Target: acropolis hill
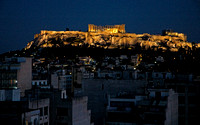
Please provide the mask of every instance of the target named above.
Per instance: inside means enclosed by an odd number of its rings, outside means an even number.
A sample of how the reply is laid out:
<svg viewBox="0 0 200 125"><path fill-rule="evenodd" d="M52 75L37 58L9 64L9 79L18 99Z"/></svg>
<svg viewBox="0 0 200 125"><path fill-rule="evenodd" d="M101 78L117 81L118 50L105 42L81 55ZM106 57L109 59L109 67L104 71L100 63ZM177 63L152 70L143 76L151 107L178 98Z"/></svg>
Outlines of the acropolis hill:
<svg viewBox="0 0 200 125"><path fill-rule="evenodd" d="M92 46L98 47L102 47L107 49L122 48L126 47L130 49L134 48L136 44L147 49L147 48L152 47L160 48L163 50L171 49L169 50L173 51L177 51L180 47L184 48L188 48L188 47L192 48L192 43L187 42L187 37L185 34L181 33L174 32L171 30L164 30L162 34L163 35L151 35L147 33L141 34L130 33L126 33L125 28L125 24L120 25L106 26L98 26L91 24L88 25L88 30L87 32L75 31L53 31L41 30L41 34L35 34L34 39L33 41L29 42L25 49L28 49L35 46L43 48L56 46L57 47L70 45L75 46L81 46L88 43L89 47L93 47ZM197 44L197 47L200 47L200 44Z"/></svg>

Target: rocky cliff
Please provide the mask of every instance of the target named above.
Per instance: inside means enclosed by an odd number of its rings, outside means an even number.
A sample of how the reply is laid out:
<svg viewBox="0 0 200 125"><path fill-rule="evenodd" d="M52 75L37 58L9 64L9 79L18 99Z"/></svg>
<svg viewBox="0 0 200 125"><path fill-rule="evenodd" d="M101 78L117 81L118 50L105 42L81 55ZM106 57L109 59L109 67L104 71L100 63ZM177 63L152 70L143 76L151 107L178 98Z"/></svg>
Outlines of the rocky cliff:
<svg viewBox="0 0 200 125"><path fill-rule="evenodd" d="M164 50L178 51L179 47L186 48L192 48L192 43L188 42L187 41L186 35L185 35L181 33L171 32L164 35L151 35L146 33L142 34L128 33L119 33L97 32L91 32L69 31L52 31L42 30L41 33L35 35L33 41L29 42L25 48L26 49L28 49L32 47L39 47L43 48L50 47L62 47L70 45L71 46L82 46L86 44L90 47L94 46L108 49L119 48L123 48L125 47L130 49L134 49L135 45L139 45L144 48L148 49L150 47L156 48L160 48ZM200 45L198 44L197 45L198 48Z"/></svg>

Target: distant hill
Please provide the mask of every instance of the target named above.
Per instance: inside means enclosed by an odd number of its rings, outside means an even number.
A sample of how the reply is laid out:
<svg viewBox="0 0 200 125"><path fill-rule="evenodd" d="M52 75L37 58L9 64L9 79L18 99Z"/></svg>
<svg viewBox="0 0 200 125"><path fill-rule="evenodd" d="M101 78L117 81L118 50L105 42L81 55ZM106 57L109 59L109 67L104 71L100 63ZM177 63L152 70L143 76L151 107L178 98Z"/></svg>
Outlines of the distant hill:
<svg viewBox="0 0 200 125"><path fill-rule="evenodd" d="M145 49L152 48L156 50L158 49L162 49L164 51L168 50L173 51L178 51L179 48L192 48L192 43L186 41L187 39L186 35L182 34L183 33L170 32L166 33L163 35L151 35L146 33L142 34L126 33L120 33L98 32L91 32L69 31L50 31L42 30L40 34L35 34L34 38L35 39L30 42L29 42L25 48L25 50L27 50L31 48L37 48L58 47L65 47L70 46L81 47L85 47L85 46L93 48L93 47L97 48L112 49L121 49L125 48L134 49L139 45L141 47ZM199 44L196 44L197 47L199 47Z"/></svg>
<svg viewBox="0 0 200 125"><path fill-rule="evenodd" d="M114 32L109 29L108 31L94 32L69 31L52 31L42 30L39 34L35 34L33 40L29 42L25 48L20 51L13 51L2 54L0 56L4 57L5 56L25 56L44 57L48 57L52 58L60 56L64 56L73 57L73 58L77 55L88 56L86 55L96 56L113 55L142 53L142 51L156 51L163 52L168 51L166 52L190 51L194 48L199 48L200 44L187 42L187 38L185 34L169 31L167 30L162 33L162 35L151 35L146 33L142 34L128 33L122 32L124 33Z"/></svg>

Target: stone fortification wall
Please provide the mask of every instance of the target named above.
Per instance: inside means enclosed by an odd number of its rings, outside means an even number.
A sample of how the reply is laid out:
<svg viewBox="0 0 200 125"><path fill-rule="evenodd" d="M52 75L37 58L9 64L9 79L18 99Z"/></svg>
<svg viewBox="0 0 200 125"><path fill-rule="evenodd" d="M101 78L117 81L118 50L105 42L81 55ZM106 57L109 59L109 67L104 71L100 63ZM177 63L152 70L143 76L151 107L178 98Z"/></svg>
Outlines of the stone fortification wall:
<svg viewBox="0 0 200 125"><path fill-rule="evenodd" d="M38 36L47 35L52 35L61 34L65 35L70 34L80 34L85 35L86 33L87 32L73 31L52 31L44 30L40 30L42 31L38 34L35 34L34 37L34 39L40 37Z"/></svg>
<svg viewBox="0 0 200 125"><path fill-rule="evenodd" d="M70 44L73 46L78 46L84 43L86 43L90 45L104 45L109 44L112 46L106 47L110 49L115 48L119 46L134 46L138 42L140 46L144 46L146 48L152 47L153 46L158 47L162 47L162 44L165 44L171 48L177 51L179 47L192 47L192 44L187 42L187 36L182 33L173 32L167 33L164 35L152 35L147 33L141 34L129 33L125 33L125 25L103 26L97 26L89 23L88 28L88 32L72 31L52 31L42 30L40 34L35 34L34 39L34 43L33 41L29 42L26 48L27 49L29 49L32 45L36 46L45 47L50 47L54 46L50 43L50 40L54 38L59 39L63 41L64 45L68 45ZM76 41L73 43L69 42L70 37L71 38L75 38L82 42L81 44ZM200 46L198 43L197 47L199 47ZM162 48L165 49L167 48Z"/></svg>

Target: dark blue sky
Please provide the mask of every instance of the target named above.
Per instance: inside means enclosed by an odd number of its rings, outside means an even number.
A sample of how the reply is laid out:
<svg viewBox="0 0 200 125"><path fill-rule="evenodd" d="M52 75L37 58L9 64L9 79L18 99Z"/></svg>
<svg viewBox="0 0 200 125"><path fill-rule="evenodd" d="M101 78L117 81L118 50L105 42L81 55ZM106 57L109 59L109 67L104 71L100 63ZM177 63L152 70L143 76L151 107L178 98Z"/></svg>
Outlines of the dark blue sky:
<svg viewBox="0 0 200 125"><path fill-rule="evenodd" d="M103 25L126 24L126 31L134 33L141 33L160 34L163 29L172 29L175 31L185 33L188 37L188 42L200 42L200 0L0 0L0 53L6 52L12 50L21 49L26 46L26 44L32 40L35 34L40 32L40 30L65 30L67 26L71 30L79 30L86 31L88 24Z"/></svg>

